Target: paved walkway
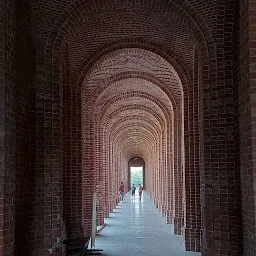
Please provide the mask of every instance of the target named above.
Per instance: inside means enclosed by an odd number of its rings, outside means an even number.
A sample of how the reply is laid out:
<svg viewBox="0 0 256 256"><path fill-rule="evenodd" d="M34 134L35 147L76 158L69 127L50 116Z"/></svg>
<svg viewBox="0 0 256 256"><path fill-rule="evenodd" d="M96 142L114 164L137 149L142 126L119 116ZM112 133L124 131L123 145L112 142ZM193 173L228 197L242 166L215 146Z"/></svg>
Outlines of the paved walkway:
<svg viewBox="0 0 256 256"><path fill-rule="evenodd" d="M119 204L118 206L106 221L106 226L96 238L96 248L103 249L104 251L103 255L108 256L186 256L200 256L200 253L189 252L185 252L183 242L183 237L181 236L173 235L172 229L172 225L167 225L161 215L146 194L144 193L142 201L139 202L137 193L135 200L131 200L130 194L126 194L124 201Z"/></svg>

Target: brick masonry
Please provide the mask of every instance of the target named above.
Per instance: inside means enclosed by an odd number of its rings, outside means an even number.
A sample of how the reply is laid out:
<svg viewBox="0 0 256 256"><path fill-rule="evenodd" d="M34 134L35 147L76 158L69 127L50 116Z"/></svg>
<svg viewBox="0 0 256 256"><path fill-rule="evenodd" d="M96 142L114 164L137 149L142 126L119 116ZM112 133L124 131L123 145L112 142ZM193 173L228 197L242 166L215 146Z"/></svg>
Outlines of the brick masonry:
<svg viewBox="0 0 256 256"><path fill-rule="evenodd" d="M84 1L80 0L64 1L17 1L5 0L0 2L0 106L1 110L0 123L0 166L1 170L0 191L0 255L65 255L65 248L61 242L64 237L78 238L91 233L91 205L92 193L96 190L98 199L97 223L101 224L118 203L118 186L123 180L128 191L130 160L139 156L145 163L145 186L151 198L168 223L173 223L175 234L184 235L186 250L201 251L203 256L216 256L239 255L252 256L256 254L255 205L255 188L254 119L256 111L254 106L255 40L255 17L256 6L254 1L241 0L185 1L126 0Z"/></svg>

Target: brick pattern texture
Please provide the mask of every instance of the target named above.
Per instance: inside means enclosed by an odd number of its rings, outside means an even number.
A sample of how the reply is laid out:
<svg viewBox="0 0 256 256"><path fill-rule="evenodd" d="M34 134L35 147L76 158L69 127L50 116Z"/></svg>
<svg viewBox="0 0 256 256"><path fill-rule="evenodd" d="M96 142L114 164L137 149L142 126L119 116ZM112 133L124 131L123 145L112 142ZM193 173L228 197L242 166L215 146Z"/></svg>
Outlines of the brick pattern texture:
<svg viewBox="0 0 256 256"><path fill-rule="evenodd" d="M203 256L256 256L255 203L255 98L255 25L256 1L240 0L177 0L173 1L155 0L72 0L66 1L50 0L1 0L0 5L0 162L1 173L0 186L0 255L66 256L65 247L62 242L64 238L79 238L91 234L92 194L97 192L97 224L101 226L119 202L118 189L120 182L124 181L126 193L130 188L130 166L144 165L144 187L168 224L173 224L175 234L184 236L186 251L201 251Z"/></svg>

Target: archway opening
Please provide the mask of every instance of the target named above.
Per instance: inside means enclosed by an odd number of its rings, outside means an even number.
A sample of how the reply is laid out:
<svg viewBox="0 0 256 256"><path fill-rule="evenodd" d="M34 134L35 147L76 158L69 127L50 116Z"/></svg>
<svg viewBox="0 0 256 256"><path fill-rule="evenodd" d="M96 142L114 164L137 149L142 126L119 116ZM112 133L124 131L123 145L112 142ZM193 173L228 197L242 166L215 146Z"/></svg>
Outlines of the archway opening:
<svg viewBox="0 0 256 256"><path fill-rule="evenodd" d="M131 190L132 185L135 184L136 188L140 183L144 188L145 186L145 163L143 159L139 157L133 157L133 158L129 160L128 167L129 168L128 173L128 189Z"/></svg>
<svg viewBox="0 0 256 256"><path fill-rule="evenodd" d="M140 167L130 167L130 186L132 187L134 185L137 187L139 184L143 186L144 182L143 177L143 168L144 170L143 166L138 166Z"/></svg>

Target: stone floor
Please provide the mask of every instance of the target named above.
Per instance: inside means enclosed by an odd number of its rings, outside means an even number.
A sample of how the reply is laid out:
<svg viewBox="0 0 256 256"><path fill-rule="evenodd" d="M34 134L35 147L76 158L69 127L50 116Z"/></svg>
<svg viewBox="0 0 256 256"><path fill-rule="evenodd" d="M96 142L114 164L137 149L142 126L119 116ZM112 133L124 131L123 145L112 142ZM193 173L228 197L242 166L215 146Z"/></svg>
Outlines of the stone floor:
<svg viewBox="0 0 256 256"><path fill-rule="evenodd" d="M119 204L118 206L106 221L106 226L96 238L96 248L103 249L105 252L101 255L110 256L187 256L200 256L200 253L189 252L185 252L184 247L183 237L174 235L172 229L173 229L172 225L167 225L158 210L154 206L152 202L144 192L142 201L140 202L137 194L135 200L131 200L130 194L126 194L124 201Z"/></svg>

